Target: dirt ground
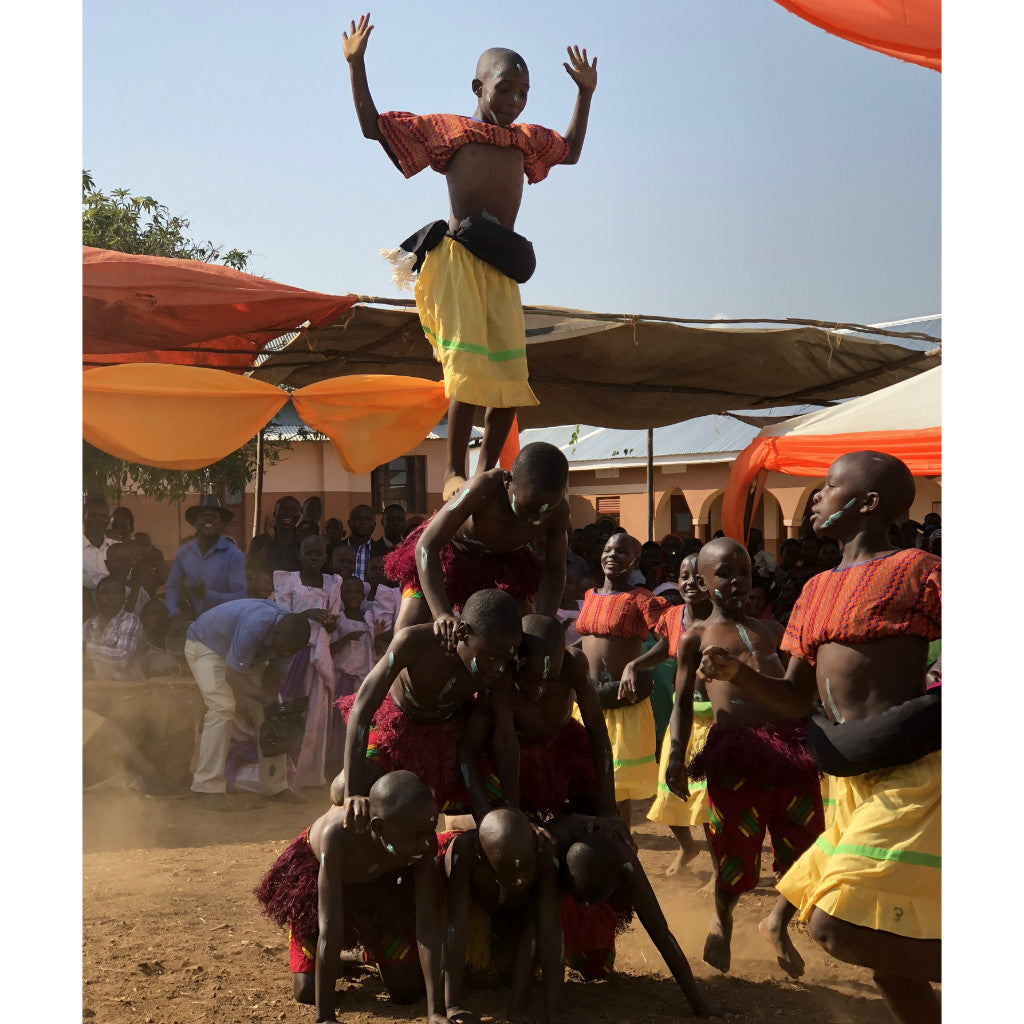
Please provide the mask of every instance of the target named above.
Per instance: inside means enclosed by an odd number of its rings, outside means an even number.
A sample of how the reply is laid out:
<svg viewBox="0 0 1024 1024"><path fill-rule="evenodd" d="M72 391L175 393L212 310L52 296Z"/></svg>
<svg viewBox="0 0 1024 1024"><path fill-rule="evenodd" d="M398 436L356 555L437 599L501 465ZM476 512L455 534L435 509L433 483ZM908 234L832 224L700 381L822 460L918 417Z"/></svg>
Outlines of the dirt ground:
<svg viewBox="0 0 1024 1024"><path fill-rule="evenodd" d="M305 790L306 805L268 806L227 814L205 811L190 800L146 797L132 791L88 792L83 797L83 1020L109 1024L197 1024L215 1021L312 1022L313 1010L292 1001L285 932L263 917L250 891L282 848L328 805L327 790ZM731 973L724 977L700 959L713 897L703 890L711 875L710 857L702 851L693 870L671 880L663 873L674 855L674 841L666 829L643 820L634 826L643 861L672 929L709 997L736 1010L730 1019L777 1024L879 1024L890 1019L866 972L829 959L798 925L795 942L807 961L807 973L798 983L783 975L755 929L776 898L766 851L761 887L743 897L737 909ZM618 943L615 975L606 981L568 984L564 1007L582 1021L646 1024L690 1016L689 1008L642 927L636 921ZM392 1007L375 972L340 981L339 1014L355 1024L389 1024L421 1018L425 1004ZM509 992L470 991L467 1006L483 1016L503 1019ZM647 803L634 803L634 823L641 820Z"/></svg>

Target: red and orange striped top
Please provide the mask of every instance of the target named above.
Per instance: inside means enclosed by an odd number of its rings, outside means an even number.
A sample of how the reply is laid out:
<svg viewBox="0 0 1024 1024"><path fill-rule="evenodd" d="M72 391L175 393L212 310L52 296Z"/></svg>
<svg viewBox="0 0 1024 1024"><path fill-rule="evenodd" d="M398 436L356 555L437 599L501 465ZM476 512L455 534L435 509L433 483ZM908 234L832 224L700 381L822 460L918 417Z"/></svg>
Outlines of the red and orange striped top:
<svg viewBox="0 0 1024 1024"><path fill-rule="evenodd" d="M678 606L672 606L663 614L654 628L655 633L660 637L667 639L669 647L669 657L676 657L684 632L683 619L686 608L685 604Z"/></svg>
<svg viewBox="0 0 1024 1024"><path fill-rule="evenodd" d="M816 574L807 581L790 615L781 648L814 666L818 647L829 642L859 643L893 635L919 636L931 640L941 637L941 559L918 549L910 548L848 567Z"/></svg>
<svg viewBox="0 0 1024 1024"><path fill-rule="evenodd" d="M673 606L666 599L654 596L647 588L637 587L630 591L604 594L591 589L586 592L583 605L575 623L577 632L581 635L608 636L645 639L668 608Z"/></svg>
<svg viewBox="0 0 1024 1024"><path fill-rule="evenodd" d="M503 127L462 115L443 114L415 115L407 112L391 111L379 115L378 127L396 158L404 176L408 178L428 166L442 174L458 149L469 143L492 145L502 148L516 148L523 152L525 177L530 184L544 180L552 166L561 163L569 153L569 144L557 132L537 125L519 124Z"/></svg>

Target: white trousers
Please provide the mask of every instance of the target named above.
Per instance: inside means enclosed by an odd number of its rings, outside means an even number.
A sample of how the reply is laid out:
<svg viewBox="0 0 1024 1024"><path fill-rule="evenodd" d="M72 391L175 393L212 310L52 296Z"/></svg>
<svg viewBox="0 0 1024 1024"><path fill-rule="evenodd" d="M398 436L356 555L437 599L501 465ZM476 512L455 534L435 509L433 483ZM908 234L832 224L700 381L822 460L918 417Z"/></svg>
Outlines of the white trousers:
<svg viewBox="0 0 1024 1024"><path fill-rule="evenodd" d="M228 664L220 655L200 642L186 639L184 650L186 660L202 695L207 710L204 717L197 764L191 788L195 793L226 793L225 768L236 714L255 729L257 737L264 717L262 700L235 694L227 678ZM271 796L287 788L287 757L283 754L270 758L260 755L258 763L260 795ZM260 665L245 673L255 687L259 688L264 666Z"/></svg>

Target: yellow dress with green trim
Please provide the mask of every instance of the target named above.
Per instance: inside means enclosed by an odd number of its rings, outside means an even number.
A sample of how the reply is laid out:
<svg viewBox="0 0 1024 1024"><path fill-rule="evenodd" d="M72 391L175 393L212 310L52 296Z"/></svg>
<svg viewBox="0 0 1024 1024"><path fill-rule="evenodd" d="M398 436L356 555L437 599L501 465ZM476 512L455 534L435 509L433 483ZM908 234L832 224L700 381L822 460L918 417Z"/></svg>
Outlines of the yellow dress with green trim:
<svg viewBox="0 0 1024 1024"><path fill-rule="evenodd" d="M514 280L474 255L450 237L445 237L425 257L415 285L416 304L423 330L442 366L446 397L478 407L514 408L539 404L528 382L525 327L519 287Z"/></svg>
<svg viewBox="0 0 1024 1024"><path fill-rule="evenodd" d="M941 751L936 751L913 763L849 778L831 778L830 791L835 800L834 821L778 882L778 891L797 908L801 920L807 920L814 907L848 923L918 939L941 939Z"/></svg>
<svg viewBox="0 0 1024 1024"><path fill-rule="evenodd" d="M707 824L710 819L706 780L690 780L688 787L690 796L686 802L671 792L665 780L671 744L671 738L667 729L662 742L656 798L647 815L648 820L668 826L681 827ZM693 701L693 723L685 754L685 763L689 764L692 759L703 747L714 718L711 702L706 701Z"/></svg>

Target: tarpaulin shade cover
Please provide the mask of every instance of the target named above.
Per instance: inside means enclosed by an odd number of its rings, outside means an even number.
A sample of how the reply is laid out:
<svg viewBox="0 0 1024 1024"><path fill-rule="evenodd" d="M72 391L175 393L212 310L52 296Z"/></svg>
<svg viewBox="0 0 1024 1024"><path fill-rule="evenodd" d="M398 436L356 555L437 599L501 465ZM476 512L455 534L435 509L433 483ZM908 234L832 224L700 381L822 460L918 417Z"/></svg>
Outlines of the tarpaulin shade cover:
<svg viewBox="0 0 1024 1024"><path fill-rule="evenodd" d="M780 5L803 19L832 34L870 49L934 70L941 70L941 0L776 0Z"/></svg>
<svg viewBox="0 0 1024 1024"><path fill-rule="evenodd" d="M617 316L530 306L524 308L530 383L541 405L518 410L520 428L579 423L626 429L642 429L729 410L821 403L864 395L939 364L939 341L911 341L907 335L873 338L817 326L752 327L696 326L643 316ZM323 329L304 329L286 347L265 357L252 375L269 383L299 387L321 379L355 373L400 374L440 381L441 372L413 308L378 308L360 302L340 322Z"/></svg>
<svg viewBox="0 0 1024 1024"><path fill-rule="evenodd" d="M766 428L738 456L731 469L723 499L722 528L728 536L744 541L748 524L744 520L746 506L752 487L760 489L768 470L804 477L823 477L831 463L847 452L870 449L894 455L906 463L914 476L937 476L941 474L941 366L917 377L837 407L807 414Z"/></svg>
<svg viewBox="0 0 1024 1024"><path fill-rule="evenodd" d="M248 370L254 357L272 339L305 323L326 326L357 301L357 295L328 295L292 287L222 266L199 261L141 256L83 246L83 349L85 365L133 362L167 362Z"/></svg>
<svg viewBox="0 0 1024 1024"><path fill-rule="evenodd" d="M347 471L363 475L416 447L443 415L447 405L441 384L403 377L360 375L313 384L290 394L275 386L224 371L162 364L130 364L87 370L83 376L83 439L111 455L133 462L172 469L197 469L219 460L249 441L291 398L299 415L307 424L330 438Z"/></svg>

